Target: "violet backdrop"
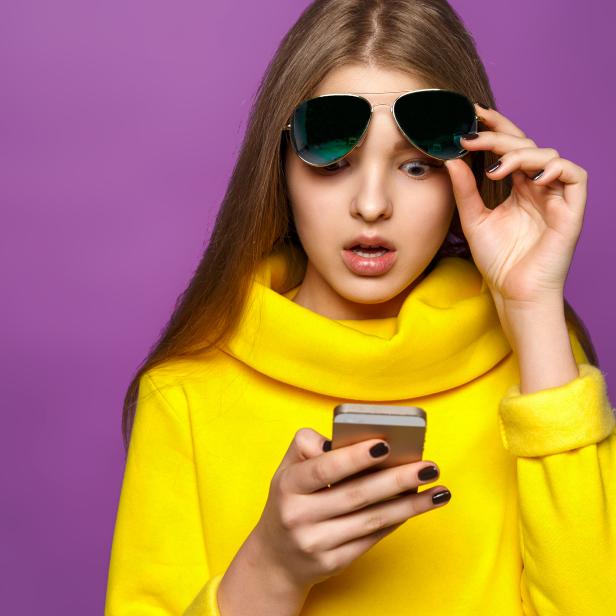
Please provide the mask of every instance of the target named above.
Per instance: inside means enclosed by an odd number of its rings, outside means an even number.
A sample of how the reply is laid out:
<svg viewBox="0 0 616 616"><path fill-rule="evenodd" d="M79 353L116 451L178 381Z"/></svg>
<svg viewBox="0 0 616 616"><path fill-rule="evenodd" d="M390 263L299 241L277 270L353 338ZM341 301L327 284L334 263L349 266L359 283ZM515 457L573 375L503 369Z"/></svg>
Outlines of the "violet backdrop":
<svg viewBox="0 0 616 616"><path fill-rule="evenodd" d="M1 575L2 613L10 614L102 615L111 541L124 464L120 427L122 400L131 375L159 333L204 250L244 132L248 112L259 81L280 40L308 4L306 0L207 2L32 0L5 0L0 7L0 165L2 302L1 311L2 430ZM584 226L567 283L566 296L590 329L613 401L616 388L616 331L614 170L614 4L593 0L521 0L515 3L451 0L474 36L489 74L499 108L542 147L552 147L589 171L589 192Z"/></svg>

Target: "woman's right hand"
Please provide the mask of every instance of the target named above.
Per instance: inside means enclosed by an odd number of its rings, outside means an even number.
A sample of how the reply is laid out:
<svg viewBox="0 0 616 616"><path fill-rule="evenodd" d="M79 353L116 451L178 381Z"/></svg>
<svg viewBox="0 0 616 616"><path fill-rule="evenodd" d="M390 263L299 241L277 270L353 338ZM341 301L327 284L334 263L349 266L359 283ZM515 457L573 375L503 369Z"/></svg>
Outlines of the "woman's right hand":
<svg viewBox="0 0 616 616"><path fill-rule="evenodd" d="M442 486L409 495L395 496L434 480L420 480L417 475L420 470L437 464L426 460L383 469L355 478L345 479L386 459L390 452L374 458L369 451L383 440L371 439L324 453L323 446L327 439L309 427L298 430L271 482L267 501L259 521L251 534L259 547L260 559L263 564L278 572L295 587L304 590L342 571L353 561L411 517L441 507L446 501L433 505L432 496L447 489Z"/></svg>

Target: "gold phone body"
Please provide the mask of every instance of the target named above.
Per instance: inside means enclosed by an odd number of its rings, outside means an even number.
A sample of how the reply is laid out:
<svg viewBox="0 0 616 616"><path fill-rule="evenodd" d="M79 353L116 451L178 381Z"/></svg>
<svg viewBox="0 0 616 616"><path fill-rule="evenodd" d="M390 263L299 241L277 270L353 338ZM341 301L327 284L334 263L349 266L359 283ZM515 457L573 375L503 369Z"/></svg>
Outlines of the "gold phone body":
<svg viewBox="0 0 616 616"><path fill-rule="evenodd" d="M390 454L385 460L345 479L356 478L386 468L422 460L427 422L427 416L424 409L414 406L385 405L361 403L343 403L334 408L332 439L332 450L373 438L384 439L390 447ZM408 492L417 493L417 488Z"/></svg>

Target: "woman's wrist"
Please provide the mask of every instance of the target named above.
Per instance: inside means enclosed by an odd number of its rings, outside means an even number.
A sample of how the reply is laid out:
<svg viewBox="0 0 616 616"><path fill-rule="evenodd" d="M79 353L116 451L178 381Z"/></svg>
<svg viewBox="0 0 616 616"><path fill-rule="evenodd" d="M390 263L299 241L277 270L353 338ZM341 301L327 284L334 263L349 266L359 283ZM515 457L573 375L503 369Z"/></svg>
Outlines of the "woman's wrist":
<svg viewBox="0 0 616 616"><path fill-rule="evenodd" d="M285 569L269 562L266 556L266 546L263 546L257 534L251 533L239 550L221 580L218 590L218 604L222 616L232 616L249 613L253 616L270 615L274 613L280 616L296 616L300 611L310 589L297 584L286 573Z"/></svg>

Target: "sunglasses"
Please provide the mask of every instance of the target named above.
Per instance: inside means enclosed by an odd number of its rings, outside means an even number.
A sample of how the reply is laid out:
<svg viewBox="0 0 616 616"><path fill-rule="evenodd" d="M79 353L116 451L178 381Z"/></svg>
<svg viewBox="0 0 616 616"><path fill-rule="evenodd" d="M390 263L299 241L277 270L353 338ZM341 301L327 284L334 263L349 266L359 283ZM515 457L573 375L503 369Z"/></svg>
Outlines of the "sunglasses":
<svg viewBox="0 0 616 616"><path fill-rule="evenodd" d="M295 108L284 130L288 131L293 149L302 160L311 166L323 167L339 161L361 144L369 125L374 107L366 98L357 94L343 93L318 96L304 101ZM460 137L465 134L477 132L479 118L476 114L472 101L463 94L443 89L423 89L402 93L390 106L395 122L406 139L416 148L428 156L441 160L448 160L464 156L469 152L460 146Z"/></svg>

